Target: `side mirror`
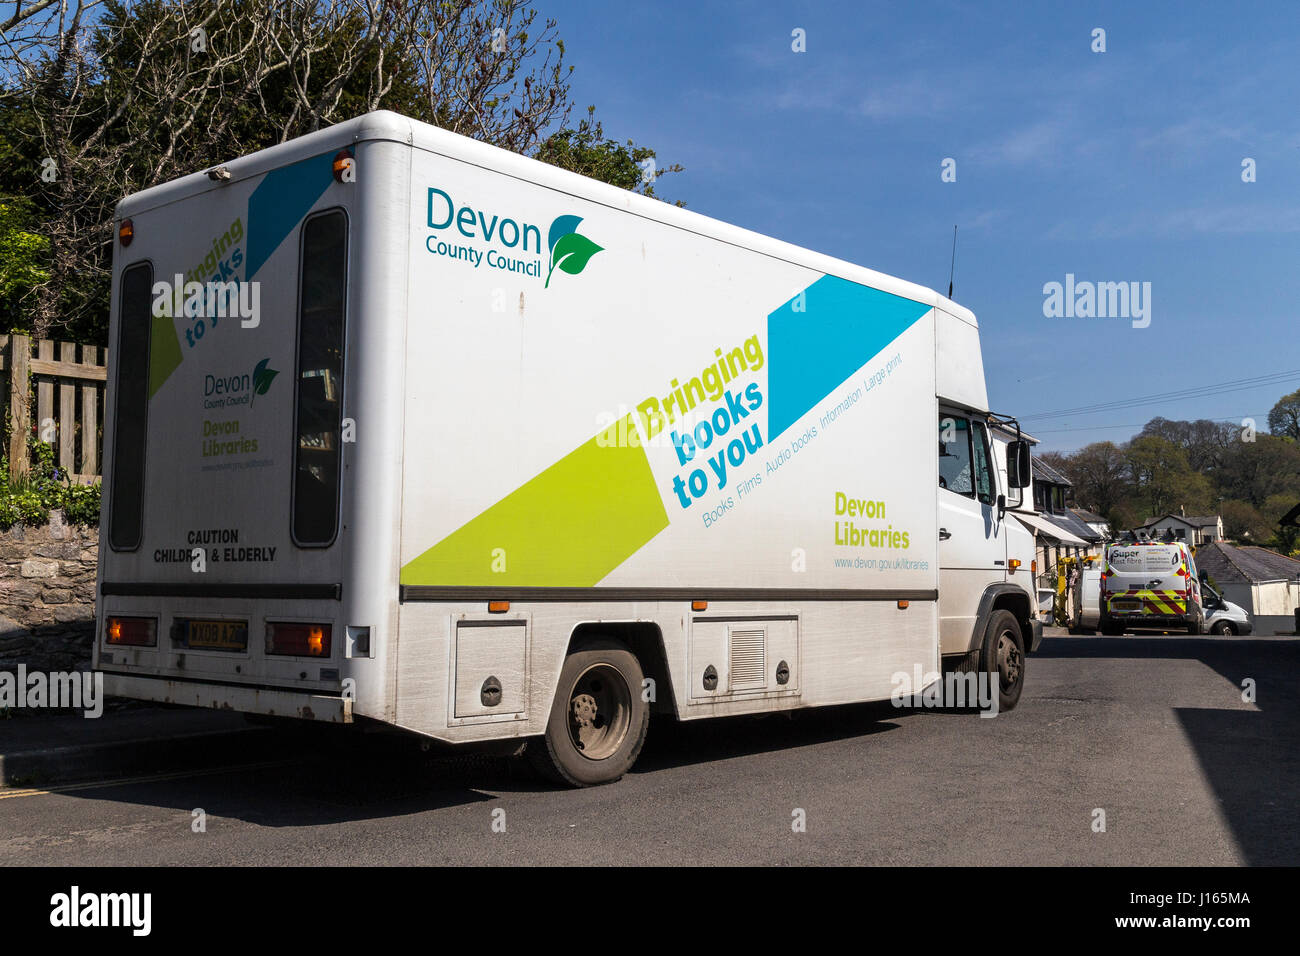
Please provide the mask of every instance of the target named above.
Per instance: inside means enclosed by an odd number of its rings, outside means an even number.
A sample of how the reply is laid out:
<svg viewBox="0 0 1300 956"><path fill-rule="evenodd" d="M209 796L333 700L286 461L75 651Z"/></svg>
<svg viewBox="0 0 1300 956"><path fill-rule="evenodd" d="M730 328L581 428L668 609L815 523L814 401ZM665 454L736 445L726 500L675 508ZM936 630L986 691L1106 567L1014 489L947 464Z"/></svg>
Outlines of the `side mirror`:
<svg viewBox="0 0 1300 956"><path fill-rule="evenodd" d="M1031 484L1032 476L1031 454L1029 442L1022 440L1015 440L1008 443L1007 450L1007 474L1009 486L1015 488L1026 488Z"/></svg>

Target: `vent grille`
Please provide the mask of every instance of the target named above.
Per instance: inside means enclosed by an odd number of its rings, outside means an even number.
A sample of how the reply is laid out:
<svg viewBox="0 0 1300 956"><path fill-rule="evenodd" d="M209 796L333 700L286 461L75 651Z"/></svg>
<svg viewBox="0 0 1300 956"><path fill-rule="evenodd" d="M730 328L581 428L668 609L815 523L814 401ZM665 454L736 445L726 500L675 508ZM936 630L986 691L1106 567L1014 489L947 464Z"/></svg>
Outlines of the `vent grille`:
<svg viewBox="0 0 1300 956"><path fill-rule="evenodd" d="M766 686L766 663L765 628L747 628L745 629L731 629L729 633L730 664L729 671L732 691L762 688Z"/></svg>

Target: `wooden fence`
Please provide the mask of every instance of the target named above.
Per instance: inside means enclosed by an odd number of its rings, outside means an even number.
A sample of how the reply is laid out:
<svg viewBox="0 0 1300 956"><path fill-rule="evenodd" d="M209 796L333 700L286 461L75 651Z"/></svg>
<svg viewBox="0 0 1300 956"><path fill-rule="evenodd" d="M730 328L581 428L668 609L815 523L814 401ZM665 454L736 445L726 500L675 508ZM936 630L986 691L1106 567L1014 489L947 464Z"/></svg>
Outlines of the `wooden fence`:
<svg viewBox="0 0 1300 956"><path fill-rule="evenodd" d="M8 456L11 478L30 474L31 460L27 437L31 436L54 445L56 462L61 472L68 474L74 482L91 483L100 479L102 455L102 424L104 419L107 349L49 340L32 340L28 335L0 335L0 368L5 384L3 392L8 409Z"/></svg>

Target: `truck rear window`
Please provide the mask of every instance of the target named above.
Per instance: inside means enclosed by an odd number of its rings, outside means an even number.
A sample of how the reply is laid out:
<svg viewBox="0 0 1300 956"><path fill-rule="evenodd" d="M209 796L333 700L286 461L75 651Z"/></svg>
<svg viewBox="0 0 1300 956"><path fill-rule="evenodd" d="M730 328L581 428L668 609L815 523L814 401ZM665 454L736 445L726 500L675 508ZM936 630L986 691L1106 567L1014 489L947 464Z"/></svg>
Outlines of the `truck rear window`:
<svg viewBox="0 0 1300 956"><path fill-rule="evenodd" d="M150 309L152 294L152 265L140 262L126 269L121 278L118 340L116 356L117 372L115 390L112 487L109 533L110 546L115 550L133 550L140 545L142 530L142 513L149 375Z"/></svg>
<svg viewBox="0 0 1300 956"><path fill-rule="evenodd" d="M298 324L292 535L297 545L317 546L331 544L336 534L340 476L340 441L345 307L347 286L347 220L343 210L332 210L306 220L302 229L300 308Z"/></svg>

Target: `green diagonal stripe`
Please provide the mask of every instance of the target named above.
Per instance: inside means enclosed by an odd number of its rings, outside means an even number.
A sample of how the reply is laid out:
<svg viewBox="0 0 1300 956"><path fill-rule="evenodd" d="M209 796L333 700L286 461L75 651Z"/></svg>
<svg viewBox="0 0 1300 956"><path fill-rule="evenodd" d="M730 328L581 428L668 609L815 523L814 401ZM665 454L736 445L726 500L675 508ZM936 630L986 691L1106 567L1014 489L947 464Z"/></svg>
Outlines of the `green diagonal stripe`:
<svg viewBox="0 0 1300 956"><path fill-rule="evenodd" d="M500 585L572 587L592 587L666 527L669 521L631 415L605 432L597 435L404 566L400 578L403 585L483 586ZM504 550L505 571L492 570L497 549Z"/></svg>
<svg viewBox="0 0 1300 956"><path fill-rule="evenodd" d="M149 398L153 396L182 361L181 351L173 319L169 316L153 316L151 322L151 330L149 382Z"/></svg>

